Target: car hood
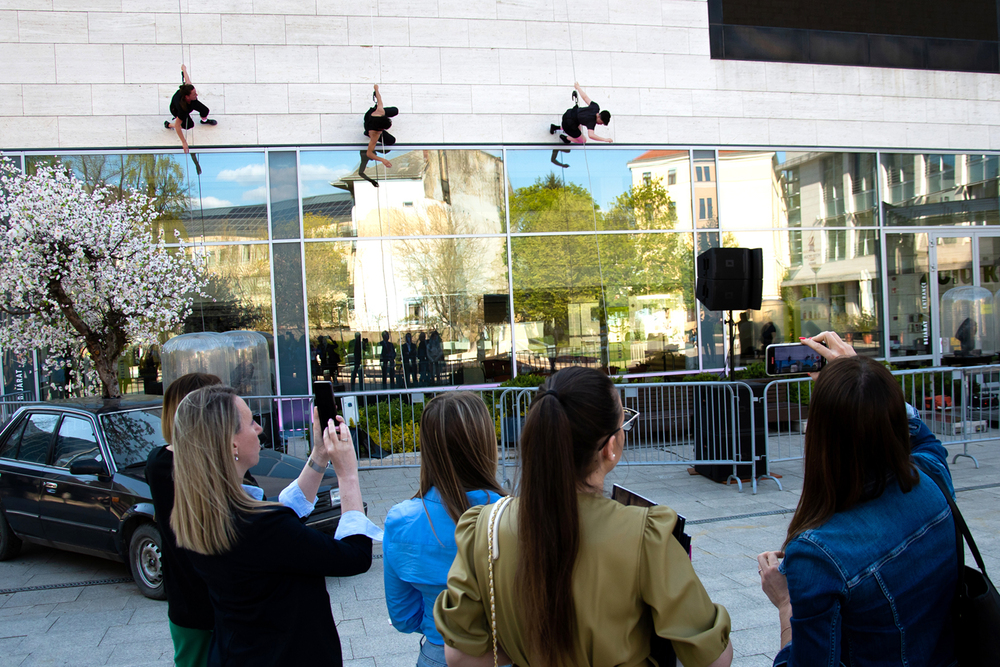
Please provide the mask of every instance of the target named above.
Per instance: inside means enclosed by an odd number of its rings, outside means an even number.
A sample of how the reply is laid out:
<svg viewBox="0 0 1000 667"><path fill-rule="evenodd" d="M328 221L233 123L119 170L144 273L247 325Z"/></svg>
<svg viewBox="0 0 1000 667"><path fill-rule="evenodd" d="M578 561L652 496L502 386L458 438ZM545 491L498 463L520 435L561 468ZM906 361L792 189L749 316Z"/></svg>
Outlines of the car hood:
<svg viewBox="0 0 1000 667"><path fill-rule="evenodd" d="M280 453L270 449L263 449L260 454L260 459L257 465L251 468L250 472L264 491L267 498L276 501L280 492L293 480L297 478L306 463L304 459ZM337 477L332 468L328 468L320 487L338 487Z"/></svg>

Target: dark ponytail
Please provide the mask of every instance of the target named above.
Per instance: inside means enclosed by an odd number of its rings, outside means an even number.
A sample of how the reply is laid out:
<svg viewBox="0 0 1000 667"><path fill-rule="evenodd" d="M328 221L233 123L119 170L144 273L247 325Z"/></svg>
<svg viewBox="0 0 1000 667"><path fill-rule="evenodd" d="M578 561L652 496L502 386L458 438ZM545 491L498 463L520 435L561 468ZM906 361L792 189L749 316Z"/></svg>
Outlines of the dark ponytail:
<svg viewBox="0 0 1000 667"><path fill-rule="evenodd" d="M573 570L580 544L577 492L597 463L596 453L618 426L621 410L613 383L606 375L595 369L573 367L559 371L541 386L528 412L520 441L522 465L518 514L519 547L518 580L530 649L540 665L569 665L574 663L574 632L576 623L573 593Z"/></svg>

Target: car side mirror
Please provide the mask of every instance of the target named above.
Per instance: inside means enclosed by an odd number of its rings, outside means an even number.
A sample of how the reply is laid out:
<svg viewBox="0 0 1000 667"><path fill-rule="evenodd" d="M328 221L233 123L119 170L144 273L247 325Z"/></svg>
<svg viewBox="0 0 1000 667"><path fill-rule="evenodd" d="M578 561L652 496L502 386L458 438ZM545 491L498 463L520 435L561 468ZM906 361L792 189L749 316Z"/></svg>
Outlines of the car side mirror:
<svg viewBox="0 0 1000 667"><path fill-rule="evenodd" d="M108 477L108 470L105 464L95 459L83 459L71 463L69 472L73 475L96 475L100 477Z"/></svg>

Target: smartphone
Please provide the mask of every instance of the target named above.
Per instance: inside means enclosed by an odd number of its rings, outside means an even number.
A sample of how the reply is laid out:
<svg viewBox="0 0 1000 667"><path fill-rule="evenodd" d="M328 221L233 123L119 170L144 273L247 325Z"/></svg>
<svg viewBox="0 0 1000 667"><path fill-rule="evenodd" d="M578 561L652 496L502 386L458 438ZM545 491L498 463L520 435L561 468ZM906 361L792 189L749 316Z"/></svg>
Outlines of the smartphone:
<svg viewBox="0 0 1000 667"><path fill-rule="evenodd" d="M328 381L313 381L313 388L315 406L318 408L320 421L321 429L325 430L328 426L329 420L335 420L337 415L337 411L332 382Z"/></svg>
<svg viewBox="0 0 1000 667"><path fill-rule="evenodd" d="M766 347L766 374L770 376L786 376L820 371L826 363L826 359L816 351L802 343L789 343L785 344L773 344Z"/></svg>

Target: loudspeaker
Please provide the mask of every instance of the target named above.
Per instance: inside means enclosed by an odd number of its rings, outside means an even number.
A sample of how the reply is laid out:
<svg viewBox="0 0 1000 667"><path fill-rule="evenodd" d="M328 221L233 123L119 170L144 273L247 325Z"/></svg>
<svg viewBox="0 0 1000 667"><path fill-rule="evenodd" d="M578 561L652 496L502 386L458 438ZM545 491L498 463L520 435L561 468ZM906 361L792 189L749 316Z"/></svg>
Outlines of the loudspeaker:
<svg viewBox="0 0 1000 667"><path fill-rule="evenodd" d="M709 310L760 310L762 302L763 254L762 249L732 248L711 248L697 257L698 278L696 288L696 298Z"/></svg>

